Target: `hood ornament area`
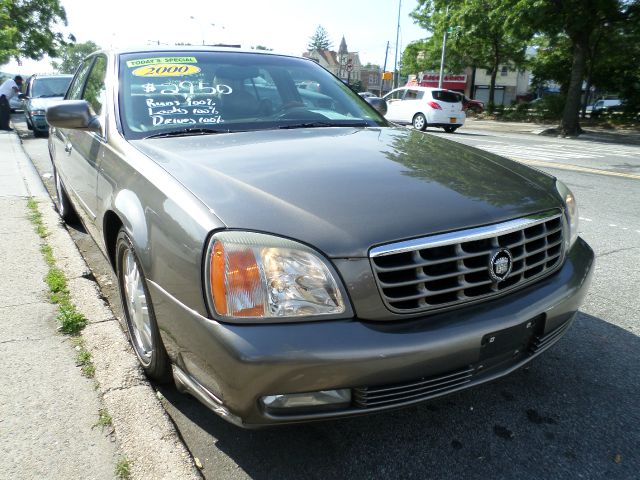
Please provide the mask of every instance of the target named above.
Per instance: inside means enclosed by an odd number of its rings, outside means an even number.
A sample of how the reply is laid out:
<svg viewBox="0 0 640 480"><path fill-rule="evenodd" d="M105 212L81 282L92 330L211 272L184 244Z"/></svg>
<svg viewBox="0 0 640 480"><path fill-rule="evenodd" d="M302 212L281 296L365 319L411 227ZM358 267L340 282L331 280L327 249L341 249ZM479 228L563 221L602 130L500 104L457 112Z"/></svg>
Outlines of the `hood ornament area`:
<svg viewBox="0 0 640 480"><path fill-rule="evenodd" d="M513 258L511 252L507 249L503 248L495 252L491 257L488 268L490 277L494 283L498 283L506 279L511 272L513 264Z"/></svg>

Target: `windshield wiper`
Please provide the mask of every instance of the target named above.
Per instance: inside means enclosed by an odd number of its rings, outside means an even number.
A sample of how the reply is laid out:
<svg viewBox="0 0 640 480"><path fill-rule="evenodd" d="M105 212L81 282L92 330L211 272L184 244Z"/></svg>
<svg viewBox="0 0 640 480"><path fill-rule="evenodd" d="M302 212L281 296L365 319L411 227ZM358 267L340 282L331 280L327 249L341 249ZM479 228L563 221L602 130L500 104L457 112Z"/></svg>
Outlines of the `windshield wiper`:
<svg viewBox="0 0 640 480"><path fill-rule="evenodd" d="M284 125L278 126L278 129L291 129L310 128L333 127L365 127L370 126L365 122L334 122L316 121L311 122L306 122Z"/></svg>
<svg viewBox="0 0 640 480"><path fill-rule="evenodd" d="M222 133L228 133L228 130L223 130L203 128L185 128L180 130L176 130L154 134L144 137L144 139L156 138L171 137L183 136L200 135L215 134Z"/></svg>

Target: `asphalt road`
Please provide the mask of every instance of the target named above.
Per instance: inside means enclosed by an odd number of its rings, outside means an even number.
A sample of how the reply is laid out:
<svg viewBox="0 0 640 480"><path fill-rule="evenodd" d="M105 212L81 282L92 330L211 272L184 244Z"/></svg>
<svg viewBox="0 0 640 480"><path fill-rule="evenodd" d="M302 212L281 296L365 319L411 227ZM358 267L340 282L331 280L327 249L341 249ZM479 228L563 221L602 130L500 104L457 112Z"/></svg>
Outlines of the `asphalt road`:
<svg viewBox="0 0 640 480"><path fill-rule="evenodd" d="M528 367L498 381L411 408L359 418L257 431L243 431L221 420L189 396L181 395L171 388L161 387L165 406L192 454L204 465L203 475L209 479L274 478L490 478L494 479L585 478L638 479L640 467L640 261L640 147L550 138L533 135L462 129L448 138L516 158L553 174L569 185L577 196L581 219L580 232L595 250L598 258L593 284L579 316L564 339ZM112 305L118 305L107 264L80 226L70 230ZM26 149L51 191L51 169L44 139L35 139L21 124L17 124ZM445 135L436 131L426 134Z"/></svg>

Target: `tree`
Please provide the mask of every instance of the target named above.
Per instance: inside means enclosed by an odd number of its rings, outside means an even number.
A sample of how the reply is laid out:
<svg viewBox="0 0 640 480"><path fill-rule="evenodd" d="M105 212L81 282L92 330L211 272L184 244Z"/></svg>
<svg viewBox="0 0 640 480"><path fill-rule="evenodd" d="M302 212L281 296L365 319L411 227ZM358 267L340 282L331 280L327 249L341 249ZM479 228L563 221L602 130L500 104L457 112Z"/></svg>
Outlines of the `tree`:
<svg viewBox="0 0 640 480"><path fill-rule="evenodd" d="M599 47L606 44L605 37L630 20L632 12L637 9L638 0L541 0L534 2L527 0L518 0L511 17L518 23L528 23L533 32L545 34L551 38L566 36L570 59L570 72L566 89L566 100L560 128L563 135L576 135L580 133L579 116L583 83L586 77L591 77L594 66L601 56Z"/></svg>
<svg viewBox="0 0 640 480"><path fill-rule="evenodd" d="M531 30L523 27L527 23L510 21L515 4L522 0L418 0L418 5L411 15L419 25L433 33L432 38L426 41L425 60L432 62L441 45L445 29L451 33L447 45L447 64L456 64L458 71L467 66L483 68L491 73L489 103L493 104L497 73L502 65L509 65L512 69L524 64L527 41L531 38Z"/></svg>
<svg viewBox="0 0 640 480"><path fill-rule="evenodd" d="M57 0L0 0L0 64L7 63L11 57L18 59L24 57L36 60L40 59L46 54L50 56L56 56L58 48L66 43L61 32L54 32L54 28L62 24L66 25L66 12Z"/></svg>
<svg viewBox="0 0 640 480"><path fill-rule="evenodd" d="M60 61L52 61L52 66L60 73L74 73L76 69L85 57L86 57L93 52L101 48L95 43L91 41L80 43L70 43L60 48Z"/></svg>
<svg viewBox="0 0 640 480"><path fill-rule="evenodd" d="M257 46L252 46L251 49L253 49L263 51L273 51L273 49L262 45L255 45Z"/></svg>
<svg viewBox="0 0 640 480"><path fill-rule="evenodd" d="M317 50L328 50L332 47L332 43L329 38L328 33L320 24L316 29L315 33L310 39L307 47L308 51Z"/></svg>

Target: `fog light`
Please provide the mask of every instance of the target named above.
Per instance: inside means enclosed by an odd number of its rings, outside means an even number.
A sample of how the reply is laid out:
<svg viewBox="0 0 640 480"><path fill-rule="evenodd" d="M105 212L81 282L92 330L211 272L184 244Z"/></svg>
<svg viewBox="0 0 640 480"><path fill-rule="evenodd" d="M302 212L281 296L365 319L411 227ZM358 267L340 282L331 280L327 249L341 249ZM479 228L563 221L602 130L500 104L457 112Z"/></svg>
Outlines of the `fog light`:
<svg viewBox="0 0 640 480"><path fill-rule="evenodd" d="M348 405L351 400L351 393L350 389L341 389L337 390L330 390L314 392L290 394L271 395L260 398L262 403L267 409L284 409L329 406Z"/></svg>

